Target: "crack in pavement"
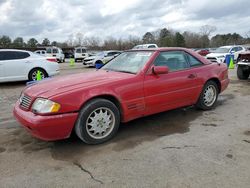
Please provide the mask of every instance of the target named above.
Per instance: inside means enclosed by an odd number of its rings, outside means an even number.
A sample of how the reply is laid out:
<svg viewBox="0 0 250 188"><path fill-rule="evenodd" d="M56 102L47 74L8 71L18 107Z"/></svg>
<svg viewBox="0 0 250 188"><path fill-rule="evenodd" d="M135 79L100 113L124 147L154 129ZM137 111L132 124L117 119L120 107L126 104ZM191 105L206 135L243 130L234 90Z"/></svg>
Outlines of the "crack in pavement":
<svg viewBox="0 0 250 188"><path fill-rule="evenodd" d="M101 184L105 184L100 180L95 178L92 173L84 168L83 167L80 163L76 162L73 162L73 164L79 168L84 172L88 174L91 178L92 179L97 182Z"/></svg>
<svg viewBox="0 0 250 188"><path fill-rule="evenodd" d="M190 145L186 145L182 147L172 146L163 147L162 149L180 149L184 148L197 147L197 146Z"/></svg>
<svg viewBox="0 0 250 188"><path fill-rule="evenodd" d="M249 143L250 143L250 140L243 140L244 142Z"/></svg>

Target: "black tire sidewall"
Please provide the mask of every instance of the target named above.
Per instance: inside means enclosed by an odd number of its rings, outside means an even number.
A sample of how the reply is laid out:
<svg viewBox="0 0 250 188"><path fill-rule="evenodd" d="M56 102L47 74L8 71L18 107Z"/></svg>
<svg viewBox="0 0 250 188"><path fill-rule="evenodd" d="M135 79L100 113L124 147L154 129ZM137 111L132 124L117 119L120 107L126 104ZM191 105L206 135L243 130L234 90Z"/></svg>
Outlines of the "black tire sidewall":
<svg viewBox="0 0 250 188"><path fill-rule="evenodd" d="M219 92L218 85L213 81L211 80L207 82L206 83L203 88L198 101L196 105L199 109L206 110L210 110L214 108L216 104L218 97ZM213 85L216 89L216 98L214 103L212 104L214 105L209 106L205 105L204 100L204 93L207 87L211 86L209 85Z"/></svg>
<svg viewBox="0 0 250 188"><path fill-rule="evenodd" d="M75 127L75 131L78 137L83 141L88 144L100 144L105 142L111 139L117 132L119 128L120 122L120 113L118 109L115 104L108 100L104 99L101 99L97 98L99 99L94 99L86 104L81 110L79 113L78 119ZM104 107L108 108L114 113L115 119L115 123L114 127L112 131L107 137L100 139L95 139L90 136L87 131L86 124L87 119L89 116L95 109L100 108L100 107Z"/></svg>
<svg viewBox="0 0 250 188"><path fill-rule="evenodd" d="M242 66L238 65L237 70L237 75L238 79L243 80L244 80L248 79L249 75L249 73L244 71Z"/></svg>
<svg viewBox="0 0 250 188"><path fill-rule="evenodd" d="M32 74L37 71L38 71L38 70L44 74L44 78L48 77L48 75L46 71L40 68L34 68L36 69L32 69L29 73L28 77L29 81L35 81L33 80L32 79Z"/></svg>

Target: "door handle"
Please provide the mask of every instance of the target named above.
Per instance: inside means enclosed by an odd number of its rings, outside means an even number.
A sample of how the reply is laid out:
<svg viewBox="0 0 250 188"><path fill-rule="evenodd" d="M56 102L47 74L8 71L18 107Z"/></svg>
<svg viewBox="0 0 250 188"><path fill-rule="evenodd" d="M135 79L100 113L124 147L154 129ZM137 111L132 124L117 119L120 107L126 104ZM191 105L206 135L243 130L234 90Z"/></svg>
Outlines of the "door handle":
<svg viewBox="0 0 250 188"><path fill-rule="evenodd" d="M192 79L196 78L196 75L195 74L192 74L188 75L189 80L190 79Z"/></svg>

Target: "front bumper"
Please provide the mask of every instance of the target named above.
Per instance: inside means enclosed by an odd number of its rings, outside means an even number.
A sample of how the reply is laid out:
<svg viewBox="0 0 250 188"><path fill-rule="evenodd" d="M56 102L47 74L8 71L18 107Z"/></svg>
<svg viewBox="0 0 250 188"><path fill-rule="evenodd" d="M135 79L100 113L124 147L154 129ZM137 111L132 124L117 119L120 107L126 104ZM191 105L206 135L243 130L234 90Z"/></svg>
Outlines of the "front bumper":
<svg viewBox="0 0 250 188"><path fill-rule="evenodd" d="M17 102L14 108L13 113L16 119L20 122L23 127L35 137L43 140L50 141L64 139L69 137L76 121L78 114L79 113L70 113L55 115L43 116L37 115L29 111L25 111L20 108L19 106L19 102Z"/></svg>

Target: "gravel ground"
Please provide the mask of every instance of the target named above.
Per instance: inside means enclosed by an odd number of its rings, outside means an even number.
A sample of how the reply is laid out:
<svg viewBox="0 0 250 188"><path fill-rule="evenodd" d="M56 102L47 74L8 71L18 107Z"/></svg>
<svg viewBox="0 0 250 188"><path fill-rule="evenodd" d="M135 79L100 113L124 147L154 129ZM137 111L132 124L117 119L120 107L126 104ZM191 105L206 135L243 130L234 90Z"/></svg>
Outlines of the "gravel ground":
<svg viewBox="0 0 250 188"><path fill-rule="evenodd" d="M250 184L250 81L238 81L235 75L235 70L230 70L231 83L226 91L219 96L217 107L213 110L204 112L196 110L192 107L179 109L143 118L121 125L118 135L112 140L104 144L93 146L86 145L74 137L63 141L49 142L40 141L30 136L15 120L12 115L13 106L25 84L25 82L0 84L0 187L171 187L175 188L196 187L235 187L248 188ZM70 67L66 63L60 64L61 70L60 76L69 74L94 70L77 63L74 67Z"/></svg>

